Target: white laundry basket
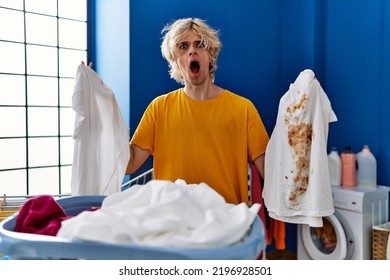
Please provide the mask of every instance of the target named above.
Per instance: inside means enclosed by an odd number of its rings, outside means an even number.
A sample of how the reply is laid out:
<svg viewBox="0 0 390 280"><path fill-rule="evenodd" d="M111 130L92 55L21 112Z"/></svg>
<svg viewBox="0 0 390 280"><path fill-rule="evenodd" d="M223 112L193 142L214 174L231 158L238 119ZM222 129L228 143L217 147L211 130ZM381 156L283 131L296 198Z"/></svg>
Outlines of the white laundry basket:
<svg viewBox="0 0 390 280"><path fill-rule="evenodd" d="M264 226L261 220L257 217L252 224L246 237L241 241L230 246L219 248L201 249L164 247L158 246L144 246L133 244L115 244L100 242L93 242L77 240L69 240L61 237L15 232L15 227L17 218L17 214L9 217L0 223L0 253L14 259L80 259L103 260L253 260L257 258L261 251L265 249L265 237ZM57 201L65 211L68 216L74 216L82 211L95 207L99 207L105 197L103 196L76 196L58 199Z"/></svg>

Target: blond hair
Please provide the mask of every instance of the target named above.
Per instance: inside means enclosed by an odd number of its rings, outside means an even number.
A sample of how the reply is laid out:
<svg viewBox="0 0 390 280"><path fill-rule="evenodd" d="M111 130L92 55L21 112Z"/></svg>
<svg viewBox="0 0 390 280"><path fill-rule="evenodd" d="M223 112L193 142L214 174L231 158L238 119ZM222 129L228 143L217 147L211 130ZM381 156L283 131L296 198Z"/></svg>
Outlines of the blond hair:
<svg viewBox="0 0 390 280"><path fill-rule="evenodd" d="M188 32L193 31L200 36L206 50L208 51L210 60L209 71L210 76L213 82L215 78L215 72L217 68L217 64L216 63L219 52L222 46L219 37L219 31L212 28L203 20L196 18L186 18L177 20L172 23L165 26L162 31L163 39L161 46L162 55L169 62L169 70L170 76L178 82L184 85L184 79L182 74L177 65L176 60L175 52L177 45L183 37L187 35Z"/></svg>

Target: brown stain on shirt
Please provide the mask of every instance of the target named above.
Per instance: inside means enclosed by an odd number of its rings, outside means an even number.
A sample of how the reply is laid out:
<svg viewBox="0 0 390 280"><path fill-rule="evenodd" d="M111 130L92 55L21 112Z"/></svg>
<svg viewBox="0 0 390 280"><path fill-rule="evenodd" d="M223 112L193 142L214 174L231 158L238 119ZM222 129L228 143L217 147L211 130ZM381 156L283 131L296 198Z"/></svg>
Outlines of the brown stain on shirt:
<svg viewBox="0 0 390 280"><path fill-rule="evenodd" d="M295 175L292 180L293 184L293 187L289 196L289 201L294 205L298 205L298 197L306 192L309 181L309 162L313 131L312 124L301 121L298 115L303 113L309 98L307 94L304 94L298 103L287 107L286 112L287 114L284 120L284 124L288 127L288 142L294 153L293 155L293 159L295 163L295 169L290 172Z"/></svg>

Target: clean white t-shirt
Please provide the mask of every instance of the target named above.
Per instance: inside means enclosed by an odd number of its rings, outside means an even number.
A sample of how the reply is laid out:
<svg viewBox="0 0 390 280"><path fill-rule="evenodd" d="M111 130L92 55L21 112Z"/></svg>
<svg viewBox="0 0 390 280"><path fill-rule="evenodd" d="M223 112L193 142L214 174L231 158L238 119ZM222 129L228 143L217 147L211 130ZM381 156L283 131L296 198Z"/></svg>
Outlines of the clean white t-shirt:
<svg viewBox="0 0 390 280"><path fill-rule="evenodd" d="M72 107L76 114L73 138L75 140L74 145L74 153L72 169L71 191L72 195L106 195L120 191L125 174L130 155L128 128L124 120L114 94L112 91L92 69L84 65L80 65L77 69L76 80L72 101Z"/></svg>
<svg viewBox="0 0 390 280"><path fill-rule="evenodd" d="M331 107L330 102L311 69L307 69L301 73L280 100L276 125L272 133L267 147L265 159L265 177L263 193L264 202L270 217L278 220L292 223L307 224L314 227L322 227L322 217L334 214L334 209L328 168L327 151L328 123L338 120Z"/></svg>

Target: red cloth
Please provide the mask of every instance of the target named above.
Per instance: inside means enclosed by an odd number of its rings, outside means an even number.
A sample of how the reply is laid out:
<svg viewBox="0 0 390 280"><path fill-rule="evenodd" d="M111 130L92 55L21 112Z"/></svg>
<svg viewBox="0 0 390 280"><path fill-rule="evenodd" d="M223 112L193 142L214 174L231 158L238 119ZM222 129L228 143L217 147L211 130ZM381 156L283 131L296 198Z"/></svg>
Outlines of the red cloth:
<svg viewBox="0 0 390 280"><path fill-rule="evenodd" d="M257 203L262 204L258 214L260 218L263 222L265 233L267 246L269 246L274 240L276 249L282 250L286 248L285 241L285 222L273 219L268 216L264 203L262 195L262 184L260 175L256 167L251 163L251 190L252 204ZM262 254L261 254L258 259L262 259Z"/></svg>
<svg viewBox="0 0 390 280"><path fill-rule="evenodd" d="M251 196L252 204L259 203L261 206L258 213L259 218L262 220L264 228L265 236L267 236L267 230L266 226L267 226L266 216L263 199L262 196L262 184L260 174L257 169L255 165L251 164L250 163L251 173ZM263 253L262 251L258 257L258 261L259 260L263 259Z"/></svg>
<svg viewBox="0 0 390 280"><path fill-rule="evenodd" d="M61 221L62 221L71 217L67 216L65 212L61 206L56 202L52 196L46 195L41 195L30 199L24 203L19 212L17 218L15 228L15 232L30 233L55 236L57 233L61 226Z"/></svg>
<svg viewBox="0 0 390 280"><path fill-rule="evenodd" d="M260 174L257 169L255 165L252 164L250 165L251 169L251 192L252 204L259 203L261 206L258 214L264 225L265 231L266 231L266 225L267 225L265 209L264 203L262 195L262 186ZM267 234L266 232L264 233Z"/></svg>

